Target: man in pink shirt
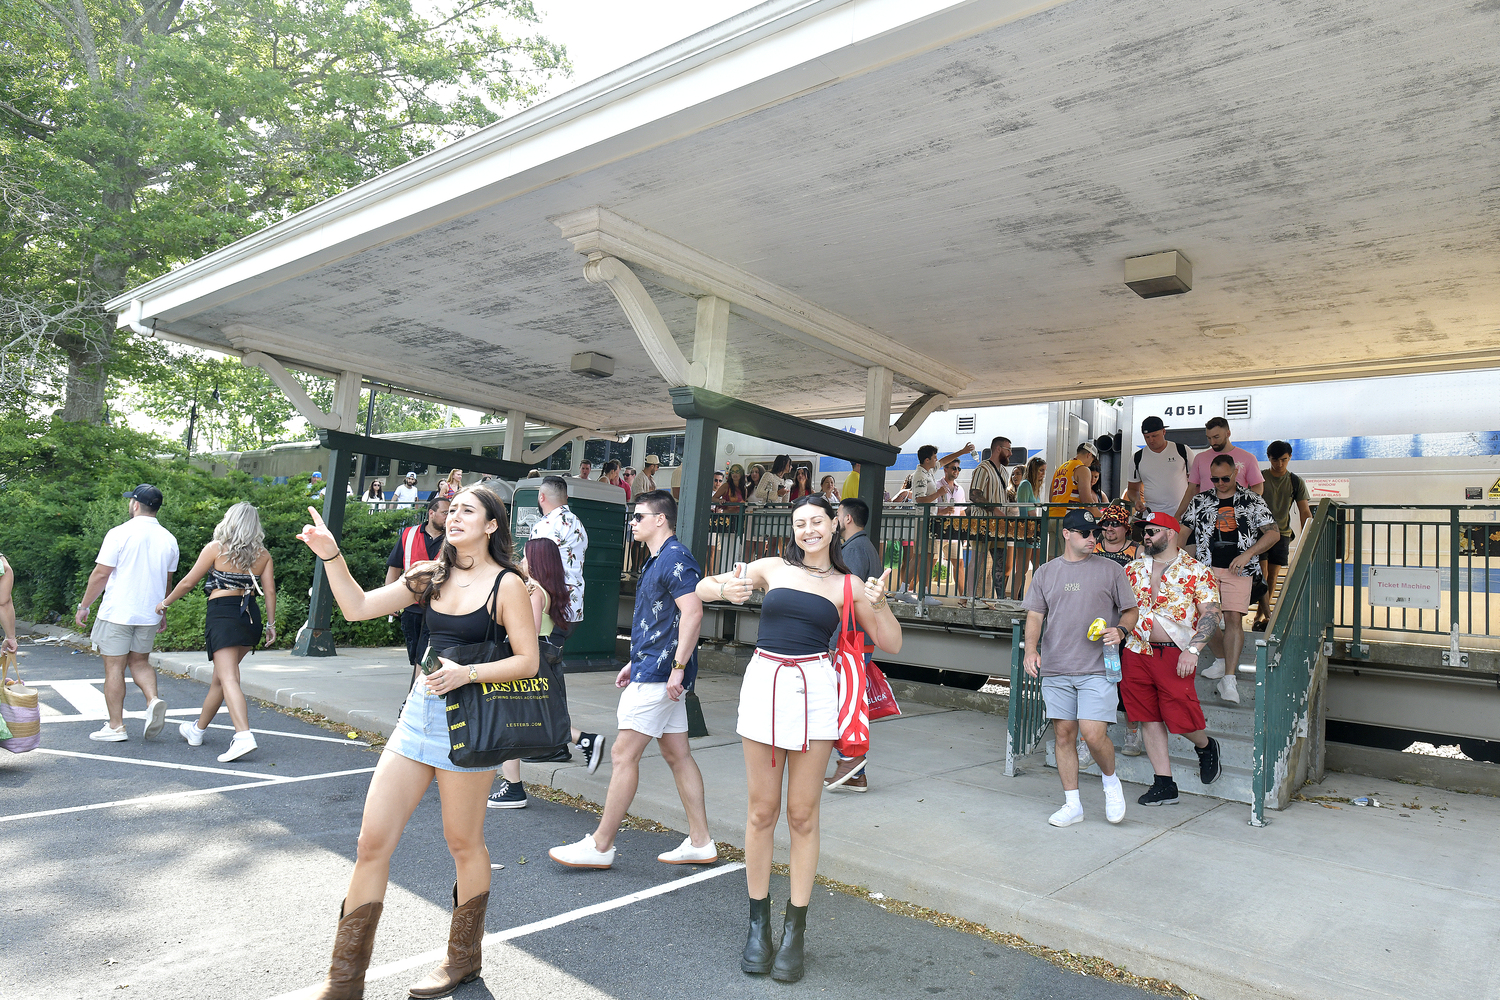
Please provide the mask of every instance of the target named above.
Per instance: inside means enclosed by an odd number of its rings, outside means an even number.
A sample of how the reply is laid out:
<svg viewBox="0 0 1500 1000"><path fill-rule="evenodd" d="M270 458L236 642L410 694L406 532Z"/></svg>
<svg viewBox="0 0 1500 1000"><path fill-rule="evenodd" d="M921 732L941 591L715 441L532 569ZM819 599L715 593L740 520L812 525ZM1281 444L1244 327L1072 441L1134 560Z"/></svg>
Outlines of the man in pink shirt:
<svg viewBox="0 0 1500 1000"><path fill-rule="evenodd" d="M1175 518L1180 520L1195 495L1212 488L1210 466L1214 459L1221 455L1228 455L1234 460L1237 473L1236 481L1241 486L1258 495L1262 494L1264 478L1259 469L1258 460L1247 451L1231 445L1229 425L1224 417L1213 417L1205 424L1206 436L1210 447L1198 453L1195 457L1188 475L1189 488L1183 493Z"/></svg>

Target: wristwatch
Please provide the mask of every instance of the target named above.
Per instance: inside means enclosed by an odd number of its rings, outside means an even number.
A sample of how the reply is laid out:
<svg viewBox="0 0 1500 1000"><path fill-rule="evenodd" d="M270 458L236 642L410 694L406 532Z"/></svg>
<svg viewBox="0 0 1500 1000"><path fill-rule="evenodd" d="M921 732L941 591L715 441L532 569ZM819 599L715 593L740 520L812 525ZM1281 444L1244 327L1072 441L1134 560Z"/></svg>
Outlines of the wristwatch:
<svg viewBox="0 0 1500 1000"><path fill-rule="evenodd" d="M1186 647L1186 651L1193 655L1199 655L1201 651L1200 648L1192 646Z"/></svg>
<svg viewBox="0 0 1500 1000"><path fill-rule="evenodd" d="M469 678L470 682L478 682L477 671L477 665L470 665Z"/></svg>
<svg viewBox="0 0 1500 1000"><path fill-rule="evenodd" d="M687 665L674 661L672 670L681 670L685 671L687 669Z"/></svg>

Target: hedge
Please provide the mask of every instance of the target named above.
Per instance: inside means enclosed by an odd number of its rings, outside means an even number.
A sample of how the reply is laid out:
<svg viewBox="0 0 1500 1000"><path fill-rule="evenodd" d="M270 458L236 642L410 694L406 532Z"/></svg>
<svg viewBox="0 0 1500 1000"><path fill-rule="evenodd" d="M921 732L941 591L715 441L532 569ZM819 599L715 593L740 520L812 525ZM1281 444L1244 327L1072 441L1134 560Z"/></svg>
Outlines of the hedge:
<svg viewBox="0 0 1500 1000"><path fill-rule="evenodd" d="M127 428L93 427L58 420L0 420L0 549L16 572L14 596L18 617L34 621L71 623L105 533L129 517L123 494L141 483L153 483L164 492L159 522L176 536L181 550L177 579L188 571L229 505L248 500L259 509L277 581L277 648L289 648L306 617L314 556L295 536L306 521L310 499L307 476L282 484L257 482L239 471L218 479L180 459L160 457L171 445ZM415 511L370 512L364 504L352 500L347 507L342 546L354 577L367 589L383 583L386 561L400 528L421 516ZM168 609L166 630L157 638L157 650L202 650L206 598L200 588ZM345 622L335 607L333 615L334 641L341 646L401 645L400 626L384 617L368 622Z"/></svg>

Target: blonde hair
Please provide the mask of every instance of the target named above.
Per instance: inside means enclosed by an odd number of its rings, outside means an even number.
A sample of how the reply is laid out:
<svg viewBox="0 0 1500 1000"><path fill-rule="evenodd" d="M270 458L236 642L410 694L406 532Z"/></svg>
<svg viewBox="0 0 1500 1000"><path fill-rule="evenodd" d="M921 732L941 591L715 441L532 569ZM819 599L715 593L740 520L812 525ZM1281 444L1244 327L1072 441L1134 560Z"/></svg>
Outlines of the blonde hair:
<svg viewBox="0 0 1500 1000"><path fill-rule="evenodd" d="M233 567L250 572L264 549L265 534L256 507L248 502L239 502L230 507L214 530L213 540L220 544L220 556Z"/></svg>

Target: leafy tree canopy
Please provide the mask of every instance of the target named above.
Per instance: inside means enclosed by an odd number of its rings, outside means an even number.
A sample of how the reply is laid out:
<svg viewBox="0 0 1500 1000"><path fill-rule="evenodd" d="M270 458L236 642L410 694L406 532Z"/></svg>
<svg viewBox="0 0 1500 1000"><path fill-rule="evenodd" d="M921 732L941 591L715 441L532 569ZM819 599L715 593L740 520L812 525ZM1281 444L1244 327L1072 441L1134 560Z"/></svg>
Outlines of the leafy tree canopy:
<svg viewBox="0 0 1500 1000"><path fill-rule="evenodd" d="M564 50L544 38L508 30L538 20L530 0L444 0L424 11L400 0L0 0L0 384L33 413L59 404L63 420L97 423L104 417L111 379L146 384L181 357L118 332L101 305L106 299L497 119L503 109L530 103L551 74L568 71ZM261 386L249 372L221 370L220 390L232 382L251 394ZM262 434L275 414L264 414L232 433ZM198 380L208 362L181 365L177 381Z"/></svg>

